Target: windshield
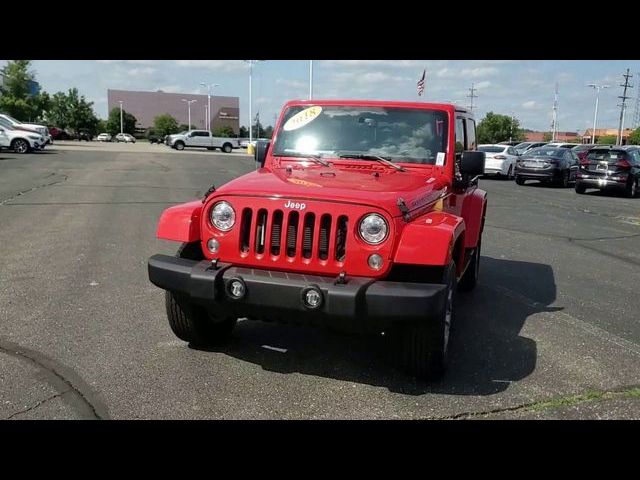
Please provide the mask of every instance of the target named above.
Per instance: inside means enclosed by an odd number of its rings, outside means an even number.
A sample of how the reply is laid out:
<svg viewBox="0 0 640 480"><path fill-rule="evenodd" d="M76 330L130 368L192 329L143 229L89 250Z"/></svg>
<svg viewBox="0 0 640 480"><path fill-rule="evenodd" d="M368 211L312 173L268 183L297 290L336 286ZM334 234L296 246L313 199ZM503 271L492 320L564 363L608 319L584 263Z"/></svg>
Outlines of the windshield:
<svg viewBox="0 0 640 480"><path fill-rule="evenodd" d="M447 115L445 111L383 107L335 106L292 106L286 111L275 142L273 156L284 156L327 155L333 156L360 155L377 155L399 162L426 164L443 164L447 145Z"/></svg>
<svg viewBox="0 0 640 480"><path fill-rule="evenodd" d="M536 156L543 157L547 156L553 158L562 158L567 149L559 148L550 148L540 147L538 148L534 148L527 151L524 155L524 157L529 157Z"/></svg>
<svg viewBox="0 0 640 480"><path fill-rule="evenodd" d="M9 121L6 119L2 117L0 117L0 126L6 127L8 129L13 129L13 124Z"/></svg>
<svg viewBox="0 0 640 480"><path fill-rule="evenodd" d="M19 124L22 123L17 120L6 114L3 114L4 117L9 120L13 123L15 124Z"/></svg>
<svg viewBox="0 0 640 480"><path fill-rule="evenodd" d="M492 146L484 146L480 145L478 148L479 151L481 151L489 153L501 153L505 151L506 147Z"/></svg>
<svg viewBox="0 0 640 480"><path fill-rule="evenodd" d="M530 142L523 142L525 143L521 143L515 146L516 150L523 150L533 144Z"/></svg>

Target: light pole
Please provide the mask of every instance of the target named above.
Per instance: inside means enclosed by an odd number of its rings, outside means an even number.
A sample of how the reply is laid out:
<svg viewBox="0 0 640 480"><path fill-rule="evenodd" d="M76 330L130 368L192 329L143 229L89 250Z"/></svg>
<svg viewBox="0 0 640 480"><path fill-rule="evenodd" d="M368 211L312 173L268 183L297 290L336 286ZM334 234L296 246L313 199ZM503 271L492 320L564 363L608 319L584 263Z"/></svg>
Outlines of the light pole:
<svg viewBox="0 0 640 480"><path fill-rule="evenodd" d="M252 114L252 76L253 64L261 60L243 60L250 65L249 72L249 136L249 143L253 142L252 141L252 121L253 123Z"/></svg>
<svg viewBox="0 0 640 480"><path fill-rule="evenodd" d="M208 89L208 100L207 117L206 121L207 125L207 130L211 130L211 94L212 88L218 87L221 85L217 84L208 84L204 82L201 82L200 85L202 86L206 86Z"/></svg>
<svg viewBox="0 0 640 480"><path fill-rule="evenodd" d="M188 105L188 114L189 130L191 130L191 121L190 108L191 104L196 102L198 100L190 100L182 99L182 101L187 103Z"/></svg>
<svg viewBox="0 0 640 480"><path fill-rule="evenodd" d="M599 98L599 94L601 89L609 88L609 85L598 85L594 83L586 85L593 88L596 90L596 99L595 106L594 121L592 133L592 139L591 143L595 145L595 137L597 118Z"/></svg>
<svg viewBox="0 0 640 480"><path fill-rule="evenodd" d="M309 99L313 99L313 60L310 60L309 63Z"/></svg>
<svg viewBox="0 0 640 480"><path fill-rule="evenodd" d="M122 135L123 131L123 101L118 101L118 102L120 105L120 127L121 125L120 132Z"/></svg>

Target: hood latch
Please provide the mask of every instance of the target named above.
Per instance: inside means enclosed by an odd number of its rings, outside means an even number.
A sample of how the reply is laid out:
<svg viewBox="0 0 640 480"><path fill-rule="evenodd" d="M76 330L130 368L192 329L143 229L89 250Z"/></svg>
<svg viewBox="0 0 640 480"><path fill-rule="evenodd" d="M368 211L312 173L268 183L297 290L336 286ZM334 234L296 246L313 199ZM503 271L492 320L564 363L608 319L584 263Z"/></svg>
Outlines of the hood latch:
<svg viewBox="0 0 640 480"><path fill-rule="evenodd" d="M206 201L209 195L216 191L215 185L212 185L207 191L204 195L204 196L202 200L203 205Z"/></svg>

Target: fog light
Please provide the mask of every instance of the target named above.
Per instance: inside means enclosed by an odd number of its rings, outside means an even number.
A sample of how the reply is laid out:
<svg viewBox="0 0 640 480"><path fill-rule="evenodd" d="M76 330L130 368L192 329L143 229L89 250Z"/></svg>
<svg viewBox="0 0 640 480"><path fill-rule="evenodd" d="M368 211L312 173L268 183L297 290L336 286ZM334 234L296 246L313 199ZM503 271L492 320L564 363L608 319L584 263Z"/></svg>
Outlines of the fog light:
<svg viewBox="0 0 640 480"><path fill-rule="evenodd" d="M211 253L218 253L219 249L219 241L214 238L212 238L208 240L207 245L208 248Z"/></svg>
<svg viewBox="0 0 640 480"><path fill-rule="evenodd" d="M246 291L246 287L244 283L241 279L233 279L229 281L227 290L230 296L234 299L240 299L245 296Z"/></svg>
<svg viewBox="0 0 640 480"><path fill-rule="evenodd" d="M303 303L305 307L311 309L315 309L319 308L322 304L323 298L321 291L316 287L306 287L302 293L302 297Z"/></svg>
<svg viewBox="0 0 640 480"><path fill-rule="evenodd" d="M368 259L368 263L369 267L375 270L379 270L382 268L383 264L383 259L381 255L377 254L371 254Z"/></svg>

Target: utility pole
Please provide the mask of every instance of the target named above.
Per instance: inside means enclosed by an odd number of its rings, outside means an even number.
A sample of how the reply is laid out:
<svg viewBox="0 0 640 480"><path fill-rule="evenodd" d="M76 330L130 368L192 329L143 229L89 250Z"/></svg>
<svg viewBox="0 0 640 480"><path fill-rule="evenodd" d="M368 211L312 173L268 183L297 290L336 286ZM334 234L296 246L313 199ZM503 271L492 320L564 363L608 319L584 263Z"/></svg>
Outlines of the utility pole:
<svg viewBox="0 0 640 480"><path fill-rule="evenodd" d="M192 100L182 99L182 101L187 103L188 105L188 114L189 130L191 130L191 117L190 110L191 104L196 102L198 100Z"/></svg>
<svg viewBox="0 0 640 480"><path fill-rule="evenodd" d="M123 131L123 101L118 101L120 105L120 127L121 125L120 132L122 135Z"/></svg>
<svg viewBox="0 0 640 480"><path fill-rule="evenodd" d="M635 129L640 127L640 94L636 94L636 100L634 112L633 123L633 128ZM639 76L640 78L640 72L637 72L637 76Z"/></svg>
<svg viewBox="0 0 640 480"><path fill-rule="evenodd" d="M592 138L591 143L594 144L595 142L596 129L599 97L600 90L607 88L609 88L609 85L600 85L593 83L586 86L593 88L596 92L596 98L595 107L594 120L592 132Z"/></svg>
<svg viewBox="0 0 640 480"><path fill-rule="evenodd" d="M553 107L552 133L552 141L554 142L556 141L557 131L558 131L557 124L558 98L558 84L556 81L555 87L555 91Z"/></svg>
<svg viewBox="0 0 640 480"><path fill-rule="evenodd" d="M313 60L310 60L309 63L309 99L313 99Z"/></svg>
<svg viewBox="0 0 640 480"><path fill-rule="evenodd" d="M627 69L626 74L622 75L625 79L625 83L619 85L624 87L623 95L617 97L622 100L621 107L619 126L618 133L617 145L622 145L623 141L623 137L624 117L626 106L626 100L631 97L626 96L628 88L633 88L633 85L629 85L629 78L634 77L629 73L629 69Z"/></svg>
<svg viewBox="0 0 640 480"><path fill-rule="evenodd" d="M475 90L474 83L472 83L472 87L469 89L470 93L470 95L467 95L467 98L470 98L470 105L469 107L471 111L472 113L474 108L473 102L474 104L474 98L477 98L478 96L474 94Z"/></svg>

